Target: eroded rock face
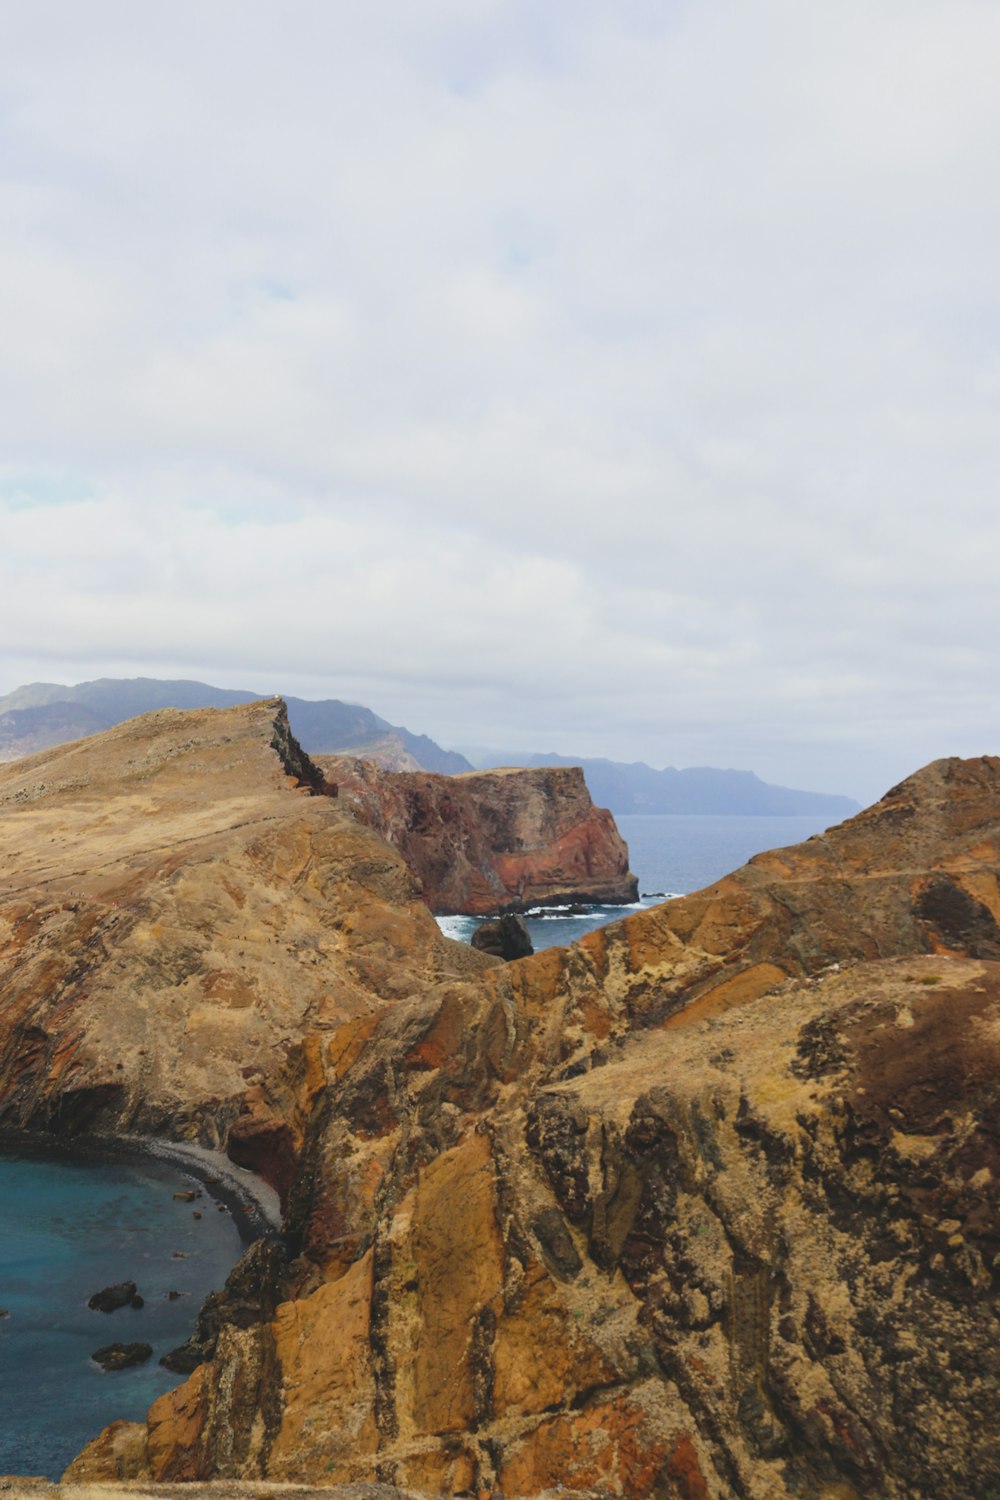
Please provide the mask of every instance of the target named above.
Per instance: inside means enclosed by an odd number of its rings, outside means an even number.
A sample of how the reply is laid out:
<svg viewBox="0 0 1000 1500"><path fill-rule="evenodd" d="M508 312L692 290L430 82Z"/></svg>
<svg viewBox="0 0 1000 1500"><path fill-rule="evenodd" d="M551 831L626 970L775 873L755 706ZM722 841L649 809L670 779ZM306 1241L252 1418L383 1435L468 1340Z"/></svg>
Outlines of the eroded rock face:
<svg viewBox="0 0 1000 1500"><path fill-rule="evenodd" d="M161 1134L229 1148L235 1160L258 1170L283 1194L292 1182L313 1099L326 1085L320 1056L327 1033L446 979L481 971L491 961L442 938L400 856L322 793L324 779L292 739L280 699L219 711L158 711L94 737L0 767L0 1126L72 1132L97 1129Z"/></svg>
<svg viewBox="0 0 1000 1500"><path fill-rule="evenodd" d="M441 776L424 772L392 773L367 760L338 756L318 756L315 760L364 819L399 851L421 883L427 904L437 913L481 914L524 910L534 905L579 900L628 904L637 899L637 882L628 869L628 852L608 811L594 807L579 768L509 769Z"/></svg>
<svg viewBox="0 0 1000 1500"><path fill-rule="evenodd" d="M590 935L579 945L443 984L331 1031L316 1052L326 1087L315 1095L287 1216L295 1251L289 1299L255 1326L221 1329L213 1359L153 1407L142 1441L144 1473L157 1480L239 1476L337 1484L378 1477L426 1493L537 1496L559 1485L604 1496L978 1499L1000 1485L996 1288L1000 1257L1000 959L996 958L1000 761L939 762L824 839L760 858L711 889ZM102 1438L82 1461L97 1474Z"/></svg>
<svg viewBox="0 0 1000 1500"><path fill-rule="evenodd" d="M262 1282L248 1264L205 1322L204 1361L140 1423L107 1430L73 1465L74 1477L186 1482L217 1477L326 1485L382 1480L415 1492L536 1497L560 1487L600 1496L978 1499L1000 1487L996 1283L1000 1260L1000 761L937 762L837 831L756 860L711 888L588 935L580 944L500 965L442 940L398 855L333 803L281 732L280 710L256 707L124 727L105 767L38 757L0 774L0 794L22 846L2 891L0 1109L17 1121L173 1122L266 1165L283 1189L292 1262Z"/></svg>

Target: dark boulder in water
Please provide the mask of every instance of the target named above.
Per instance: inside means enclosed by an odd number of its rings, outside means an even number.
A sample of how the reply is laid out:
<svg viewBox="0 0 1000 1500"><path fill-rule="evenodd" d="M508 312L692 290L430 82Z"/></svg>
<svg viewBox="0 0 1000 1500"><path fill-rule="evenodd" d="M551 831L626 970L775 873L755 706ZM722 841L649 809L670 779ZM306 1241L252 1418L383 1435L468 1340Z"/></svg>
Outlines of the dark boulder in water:
<svg viewBox="0 0 1000 1500"><path fill-rule="evenodd" d="M124 1282L106 1287L89 1298L88 1305L90 1309L109 1313L127 1305L142 1306L142 1301L138 1298L136 1282L129 1280Z"/></svg>
<svg viewBox="0 0 1000 1500"><path fill-rule="evenodd" d="M148 1343L138 1342L127 1343L116 1342L95 1351L91 1358L107 1372L120 1370L143 1363L151 1357L152 1347Z"/></svg>
<svg viewBox="0 0 1000 1500"><path fill-rule="evenodd" d="M482 923L473 934L471 941L472 946L482 952L510 961L531 955L534 951L532 941L524 920L518 914L508 913L497 919Z"/></svg>

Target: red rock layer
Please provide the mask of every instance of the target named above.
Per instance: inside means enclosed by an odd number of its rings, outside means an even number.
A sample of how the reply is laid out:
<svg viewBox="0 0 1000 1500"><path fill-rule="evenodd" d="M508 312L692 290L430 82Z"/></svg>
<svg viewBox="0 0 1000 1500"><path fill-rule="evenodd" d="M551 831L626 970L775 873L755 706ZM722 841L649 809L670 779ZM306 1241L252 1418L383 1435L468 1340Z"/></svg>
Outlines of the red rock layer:
<svg viewBox="0 0 1000 1500"><path fill-rule="evenodd" d="M504 769L444 776L423 772L388 772L371 762L348 757L317 756L316 761L372 828L398 849L422 885L425 899L433 912L481 914L524 910L534 905L581 901L628 903L637 898L637 882L628 869L628 852L609 811L594 807L579 768Z"/></svg>

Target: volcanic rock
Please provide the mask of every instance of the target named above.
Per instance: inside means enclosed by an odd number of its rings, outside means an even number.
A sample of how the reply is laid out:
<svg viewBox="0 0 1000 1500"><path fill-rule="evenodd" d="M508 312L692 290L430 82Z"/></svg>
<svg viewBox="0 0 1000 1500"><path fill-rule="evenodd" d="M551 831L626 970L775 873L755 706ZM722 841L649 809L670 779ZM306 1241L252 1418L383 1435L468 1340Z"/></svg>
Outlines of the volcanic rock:
<svg viewBox="0 0 1000 1500"><path fill-rule="evenodd" d="M509 913L497 919L480 924L473 934L471 939L472 947L509 962L532 954L534 950L529 932L522 918L516 914Z"/></svg>
<svg viewBox="0 0 1000 1500"><path fill-rule="evenodd" d="M157 711L99 735L0 767L0 1121L4 1127L159 1134L222 1147L285 1193L292 1181L313 1098L324 1086L323 1049L337 1027L366 1025L373 1010L488 967L491 960L441 936L399 854L323 794L324 779L292 739L280 699L225 710Z"/></svg>
<svg viewBox="0 0 1000 1500"><path fill-rule="evenodd" d="M149 1344L141 1342L122 1343L117 1341L94 1352L91 1358L106 1371L117 1371L143 1363L151 1357L152 1348Z"/></svg>
<svg viewBox="0 0 1000 1500"><path fill-rule="evenodd" d="M993 1285L999 1247L1000 961L993 956L999 914L1000 761L941 762L893 791L879 806L820 839L758 859L711 889L590 934L571 950L549 951L382 1011L361 1042L353 1030L331 1049L328 1083L289 1207L289 1229L300 1248L288 1301L256 1327L221 1330L213 1358L151 1408L145 1437L146 1471L155 1480L237 1475L343 1483L379 1474L432 1493L491 1492L534 1497L560 1484L605 1495L939 1497L976 1500L1000 1479L998 1334Z"/></svg>
<svg viewBox="0 0 1000 1500"><path fill-rule="evenodd" d="M178 751L189 800L207 764L206 831L180 845L165 794L167 847L116 811L141 871L187 897L160 898L161 924L135 937L135 911L60 968L67 929L47 914L48 887L33 866L35 904L7 934L1 1078L30 1077L31 1089L6 1098L50 1100L49 1120L77 1085L77 1057L93 1069L104 1011L149 1003L136 975L166 953L199 996L216 950L250 946L200 867L244 893L243 934L281 899L284 933L313 936L327 995L295 1009L284 963L267 1021L287 1042L280 1060L260 1028L260 1071L245 1079L225 1026L201 1031L203 1080L216 1064L225 1085L183 1086L161 1044L177 1049L180 1026L144 1032L143 1057L167 1118L208 1120L283 1178L291 1262L276 1281L249 1279L241 1313L219 1316L211 1354L140 1423L100 1435L71 1469L87 1479L206 1480L341 1485L382 1479L421 1493L539 1497L560 1487L597 1496L833 1500L978 1500L1000 1486L1000 1346L995 1287L1000 1249L1000 760L938 761L838 830L756 859L708 889L590 933L577 944L504 965L435 937L399 856L327 799L293 790L265 731L236 722L239 811L212 800L230 716L220 715L207 748ZM30 826L36 859L81 806L68 791L57 818ZM359 893L359 858L336 865L336 839L383 861ZM19 1027L19 997L29 983L35 1033ZM83 1017L94 1030L61 1068ZM104 865L108 892L122 892L123 871Z"/></svg>
<svg viewBox="0 0 1000 1500"><path fill-rule="evenodd" d="M94 1294L88 1300L88 1307L94 1310L109 1313L128 1305L134 1305L138 1294L135 1281L127 1281L109 1286Z"/></svg>
<svg viewBox="0 0 1000 1500"><path fill-rule="evenodd" d="M608 811L594 807L579 767L511 768L449 776L385 771L370 761L342 756L317 756L316 762L360 816L398 850L422 885L425 900L436 913L490 914L500 911L522 911L539 904L561 904L579 900L625 904L637 900L637 881L628 868L628 851Z"/></svg>

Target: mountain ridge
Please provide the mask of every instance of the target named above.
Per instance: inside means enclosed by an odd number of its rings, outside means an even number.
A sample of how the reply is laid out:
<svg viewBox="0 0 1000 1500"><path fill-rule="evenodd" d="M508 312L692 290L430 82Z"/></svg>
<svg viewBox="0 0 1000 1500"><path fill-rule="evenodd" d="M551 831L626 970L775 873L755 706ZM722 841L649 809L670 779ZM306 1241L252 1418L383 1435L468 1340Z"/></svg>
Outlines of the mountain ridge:
<svg viewBox="0 0 1000 1500"><path fill-rule="evenodd" d="M274 695L216 687L192 679L103 678L73 685L34 683L22 685L0 699L0 760L14 759L115 725L157 708L224 708L257 701ZM468 760L456 752L445 750L429 737L392 724L368 708L336 699L306 700L283 694L293 732L308 751L331 754L342 750L365 751L389 764L408 755L423 769L441 774L453 774L474 769ZM63 734L53 711L61 706L75 707L91 716L77 734Z"/></svg>
<svg viewBox="0 0 1000 1500"><path fill-rule="evenodd" d="M594 801L609 808L615 816L637 813L780 815L828 814L835 818L849 817L860 810L861 804L845 795L806 791L766 783L752 771L703 767L656 769L641 761L619 762L605 758L567 757L555 753L505 756L499 753L482 758L482 770L507 765L537 768L580 764Z"/></svg>
<svg viewBox="0 0 1000 1500"><path fill-rule="evenodd" d="M633 813L685 813L747 815L829 815L833 821L859 812L861 804L849 797L777 786L763 781L755 772L707 767L654 769L642 761L621 762L601 757L486 752L474 763L463 753L444 749L430 737L393 724L365 706L336 699L310 700L283 694L293 732L308 754L356 754L396 771L422 770L447 775L512 766L535 768L580 766L594 802L618 816ZM94 733L156 708L223 708L256 701L271 695L223 688L192 679L103 678L73 685L37 682L23 685L0 697L0 763Z"/></svg>

